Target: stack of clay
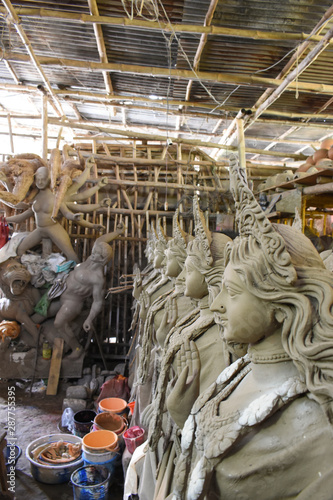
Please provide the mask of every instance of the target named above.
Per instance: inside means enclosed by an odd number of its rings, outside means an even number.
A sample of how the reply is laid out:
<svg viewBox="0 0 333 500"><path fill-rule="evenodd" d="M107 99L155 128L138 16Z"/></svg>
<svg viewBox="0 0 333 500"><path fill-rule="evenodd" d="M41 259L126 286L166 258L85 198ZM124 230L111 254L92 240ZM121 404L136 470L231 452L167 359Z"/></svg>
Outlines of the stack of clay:
<svg viewBox="0 0 333 500"><path fill-rule="evenodd" d="M329 138L322 142L320 147L313 155L308 157L305 163L300 166L297 170L295 176L296 178L313 173L317 172L319 170L324 169L328 166L330 166L333 159L333 139Z"/></svg>

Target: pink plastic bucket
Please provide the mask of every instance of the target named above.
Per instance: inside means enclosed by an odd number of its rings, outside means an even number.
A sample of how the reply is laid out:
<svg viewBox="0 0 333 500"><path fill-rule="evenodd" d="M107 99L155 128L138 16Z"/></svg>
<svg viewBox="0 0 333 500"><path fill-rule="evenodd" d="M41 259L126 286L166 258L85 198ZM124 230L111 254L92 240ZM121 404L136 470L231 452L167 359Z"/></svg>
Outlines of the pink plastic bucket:
<svg viewBox="0 0 333 500"><path fill-rule="evenodd" d="M128 429L124 432L123 436L127 450L132 454L136 448L144 442L144 429L143 429L138 426L133 426Z"/></svg>

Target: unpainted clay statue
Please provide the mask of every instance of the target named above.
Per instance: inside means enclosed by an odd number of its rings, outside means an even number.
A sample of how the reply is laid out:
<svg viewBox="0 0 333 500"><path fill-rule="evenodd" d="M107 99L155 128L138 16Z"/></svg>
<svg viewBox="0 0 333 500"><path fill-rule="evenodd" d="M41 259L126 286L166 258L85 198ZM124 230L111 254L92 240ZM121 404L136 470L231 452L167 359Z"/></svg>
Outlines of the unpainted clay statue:
<svg viewBox="0 0 333 500"><path fill-rule="evenodd" d="M47 167L47 165L45 161L37 155L27 153L16 155L4 163L0 163L0 182L5 189L0 191L0 201L11 208L20 208L21 203L26 208L25 200L28 195L33 197L36 192L34 188L34 178L36 170L42 166Z"/></svg>
<svg viewBox="0 0 333 500"><path fill-rule="evenodd" d="M169 278L173 286L153 302L149 308L140 340L140 348L138 352L139 357L134 386L137 387L136 394L136 407L135 416L137 425L145 425L141 419L144 410L151 402L159 372L160 361L165 335L174 325L178 317L182 317L186 313L194 307L189 297L184 296L184 280L178 280L178 276L184 267L188 237L181 229L178 220L179 209L176 209L173 219L173 237L168 241L165 253L165 273Z"/></svg>
<svg viewBox="0 0 333 500"><path fill-rule="evenodd" d="M230 365L230 356L220 335L220 330L208 305L220 291L221 280L224 269L224 245L232 239L221 233L211 233L207 227L196 197L193 202L193 210L195 221L195 239L188 243L184 270L179 277L185 279L185 296L192 299L193 305L190 311L176 322L174 327L169 329L168 333L163 335L164 347L161 357L161 366L154 398L149 413L144 414L144 419L150 418L149 431L149 447L146 451L139 482L139 496L151 500L166 498L172 490L173 478L175 474L174 461L179 453L179 444L177 418L171 418L168 411L169 395L177 379L189 351L189 344L193 343L196 350L196 366L186 377L194 377L199 381L197 385L191 384L197 392L191 397L195 398L215 380L222 367ZM192 405L192 399L190 398L191 407L187 408L183 399L178 399L175 404L185 421Z"/></svg>
<svg viewBox="0 0 333 500"><path fill-rule="evenodd" d="M124 233L124 226L120 223L118 227L114 232L106 234L98 238L95 242L90 256L84 262L79 264L69 273L64 285L64 290L61 294L59 307L55 317L54 326L59 330L59 336L63 337L68 346L73 350L70 356L74 359L83 355L83 349L77 340L72 329L71 324L80 314L83 309L85 303L85 299L92 297L92 302L88 317L84 320L83 328L87 333L92 327L92 323L101 310L103 305L105 288L104 267L111 259L113 254L112 249L109 243ZM54 315L54 307L51 302L50 311L50 315Z"/></svg>
<svg viewBox="0 0 333 500"><path fill-rule="evenodd" d="M66 231L59 223L54 221L51 217L54 203L54 196L50 188L50 177L48 167L41 167L36 171L35 178L36 185L39 190L33 201L32 207L18 215L12 216L7 218L7 222L21 222L34 215L37 227L21 241L17 249L17 255L20 256L28 250L41 243L43 238L50 238L53 243L65 254L68 260L79 262L79 259L72 246L69 235ZM81 218L81 214L74 214L74 220Z"/></svg>
<svg viewBox="0 0 333 500"><path fill-rule="evenodd" d="M31 345L36 345L38 338L38 329L36 323L30 318L34 313L34 308L41 296L40 292L30 284L31 275L25 267L14 259L10 259L0 266L0 288L3 296L0 300L0 321L5 320L12 320L24 325L25 328L32 337Z"/></svg>
<svg viewBox="0 0 333 500"><path fill-rule="evenodd" d="M223 371L206 391L197 398L182 431L181 454L176 465L176 485L170 498L191 500L220 498L232 500L236 498L275 500L288 499L308 500L314 498L331 500L333 488L333 406L333 277L325 268L322 260L310 241L301 233L286 225L271 224L265 216L247 185L237 160L232 157L230 172L240 235L226 249L226 267L221 291L211 306L222 326L226 342L248 343L248 353Z"/></svg>

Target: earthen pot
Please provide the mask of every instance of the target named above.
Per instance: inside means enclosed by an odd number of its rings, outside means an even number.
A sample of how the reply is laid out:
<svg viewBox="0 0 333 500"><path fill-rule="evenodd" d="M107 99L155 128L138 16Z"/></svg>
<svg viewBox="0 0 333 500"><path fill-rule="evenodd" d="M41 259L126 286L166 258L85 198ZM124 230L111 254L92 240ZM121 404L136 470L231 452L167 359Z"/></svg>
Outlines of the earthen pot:
<svg viewBox="0 0 333 500"><path fill-rule="evenodd" d="M333 145L333 138L328 138L324 140L321 143L321 144L320 148L323 149L327 149L329 150Z"/></svg>

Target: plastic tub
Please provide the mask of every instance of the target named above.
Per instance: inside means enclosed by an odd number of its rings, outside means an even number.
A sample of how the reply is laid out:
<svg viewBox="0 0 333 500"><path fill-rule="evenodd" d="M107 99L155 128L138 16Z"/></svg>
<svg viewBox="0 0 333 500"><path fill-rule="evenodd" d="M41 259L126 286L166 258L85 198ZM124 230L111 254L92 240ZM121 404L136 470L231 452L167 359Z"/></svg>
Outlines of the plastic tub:
<svg viewBox="0 0 333 500"><path fill-rule="evenodd" d="M70 442L75 444L82 443L81 438L73 435L65 434L53 434L51 435L43 436L31 442L26 449L26 457L29 461L32 475L37 481L48 484L58 484L68 482L74 470L75 470L83 464L83 460L82 455L78 458L70 462L62 464L42 464L33 459L31 455L32 451L40 446L60 441Z"/></svg>
<svg viewBox="0 0 333 500"><path fill-rule="evenodd" d="M74 500L107 500L109 487L110 473L106 467L93 465L88 465L83 467L82 467L73 472L70 479L73 487Z"/></svg>
<svg viewBox="0 0 333 500"><path fill-rule="evenodd" d="M144 429L143 429L138 426L133 426L128 429L124 432L123 436L127 450L132 454L138 446L142 444L144 441Z"/></svg>
<svg viewBox="0 0 333 500"><path fill-rule="evenodd" d="M76 412L74 415L74 433L75 435L80 437L84 437L84 435L90 432L91 423L94 419L96 416L96 412L93 410L83 410Z"/></svg>
<svg viewBox="0 0 333 500"><path fill-rule="evenodd" d="M93 453L86 450L83 450L83 451L82 455L84 460L88 460L90 463L97 464L110 461L111 460L116 456L119 455L119 446L116 446L118 447L111 451L107 451L99 453Z"/></svg>
<svg viewBox="0 0 333 500"><path fill-rule="evenodd" d="M100 430L92 432L85 435L82 440L83 442L83 450L92 453L98 453L108 451L113 451L117 447L118 443L118 439L117 434L112 431L104 430Z"/></svg>
<svg viewBox="0 0 333 500"><path fill-rule="evenodd" d="M127 402L124 400L120 398L110 397L111 398L106 398L100 401L99 404L99 408L101 412L111 412L119 414L123 414L126 411L127 407Z"/></svg>

